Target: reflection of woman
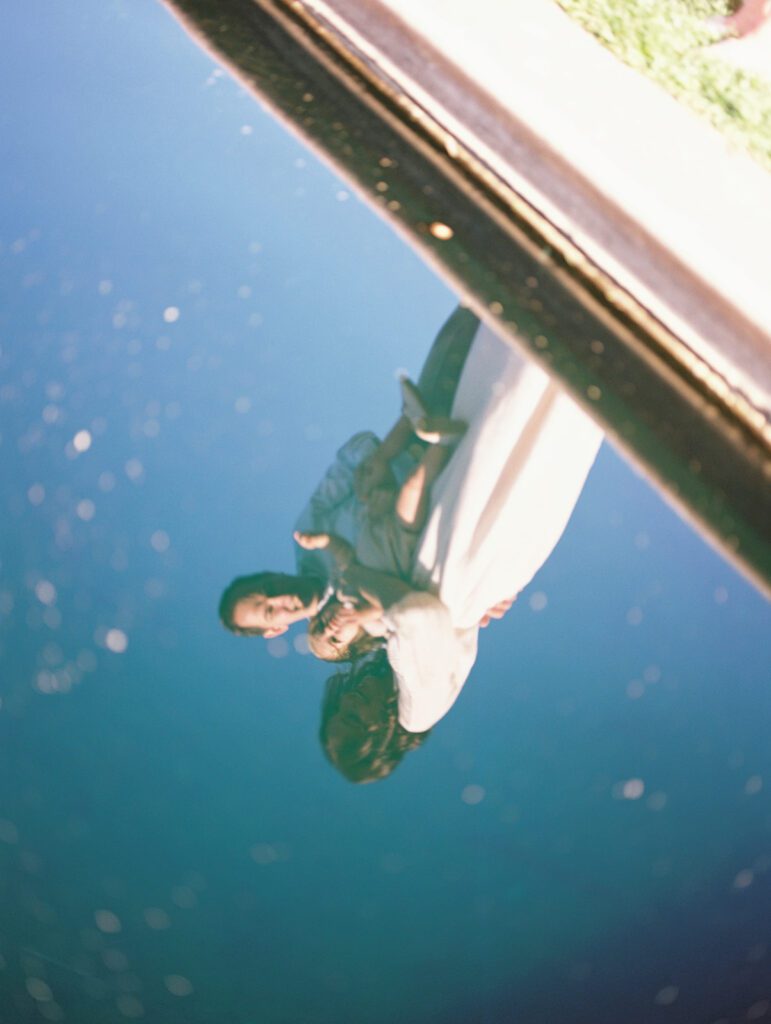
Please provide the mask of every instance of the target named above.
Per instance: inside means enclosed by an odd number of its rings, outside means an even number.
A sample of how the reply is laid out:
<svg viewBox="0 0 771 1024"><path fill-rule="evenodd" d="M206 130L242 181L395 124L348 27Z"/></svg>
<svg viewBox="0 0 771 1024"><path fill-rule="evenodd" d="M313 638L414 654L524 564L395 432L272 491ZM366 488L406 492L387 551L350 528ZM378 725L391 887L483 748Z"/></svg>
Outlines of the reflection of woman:
<svg viewBox="0 0 771 1024"><path fill-rule="evenodd" d="M452 416L467 423L468 429L432 489L428 518L417 546L409 590L396 600L380 602L385 626L387 658L393 672L399 724L410 733L424 733L452 707L475 661L479 623L487 610L518 594L530 581L555 547L567 524L602 439L601 431L542 370L531 364L482 324L476 333L452 406ZM377 584L368 578L369 593L377 598Z"/></svg>
<svg viewBox="0 0 771 1024"><path fill-rule="evenodd" d="M399 722L397 687L384 650L362 659L347 671L339 673L328 680L323 701L320 740L328 760L350 781L362 783L382 779L391 773L406 753L420 745L426 735L407 731Z"/></svg>

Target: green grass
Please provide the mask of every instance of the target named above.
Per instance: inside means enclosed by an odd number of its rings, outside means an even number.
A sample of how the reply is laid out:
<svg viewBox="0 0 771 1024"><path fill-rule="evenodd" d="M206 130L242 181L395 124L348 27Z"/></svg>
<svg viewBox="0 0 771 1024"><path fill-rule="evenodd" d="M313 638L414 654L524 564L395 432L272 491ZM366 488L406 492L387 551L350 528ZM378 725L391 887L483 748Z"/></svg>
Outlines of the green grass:
<svg viewBox="0 0 771 1024"><path fill-rule="evenodd" d="M705 23L711 16L725 13L737 5L717 0L557 0L563 9L626 63L641 70L694 110L711 121L733 144L746 150L767 169L771 171L771 85L758 76L736 69L719 58L709 47L718 34Z"/></svg>

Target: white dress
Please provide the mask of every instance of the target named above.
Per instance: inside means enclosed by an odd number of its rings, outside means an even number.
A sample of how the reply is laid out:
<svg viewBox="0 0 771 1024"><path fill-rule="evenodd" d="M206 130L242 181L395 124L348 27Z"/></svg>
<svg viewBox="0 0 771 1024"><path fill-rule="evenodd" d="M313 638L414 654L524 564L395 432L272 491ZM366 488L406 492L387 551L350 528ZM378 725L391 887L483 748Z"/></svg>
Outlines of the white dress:
<svg viewBox="0 0 771 1024"><path fill-rule="evenodd" d="M432 490L429 515L416 551L412 580L418 589L386 612L388 655L399 691L399 719L404 728L415 733L430 729L453 705L476 659L478 623L488 608L519 593L529 583L556 546L570 518L602 440L601 430L543 370L528 361L484 325L480 325L463 371L451 414L470 426Z"/></svg>

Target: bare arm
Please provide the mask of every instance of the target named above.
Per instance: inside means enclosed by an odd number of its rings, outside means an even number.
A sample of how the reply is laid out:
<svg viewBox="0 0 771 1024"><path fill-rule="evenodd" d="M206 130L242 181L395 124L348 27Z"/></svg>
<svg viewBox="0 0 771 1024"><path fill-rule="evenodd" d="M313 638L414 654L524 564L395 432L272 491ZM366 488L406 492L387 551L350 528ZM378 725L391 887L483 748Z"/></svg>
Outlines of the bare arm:
<svg viewBox="0 0 771 1024"><path fill-rule="evenodd" d="M334 534L322 533L304 533L296 530L293 536L296 542L302 547L308 550L326 549L333 558L339 570L344 572L354 562L355 554L351 545L342 538Z"/></svg>
<svg viewBox="0 0 771 1024"><path fill-rule="evenodd" d="M357 563L353 563L346 572L344 589L356 592L369 604L385 610L413 591L411 587L398 578L389 574L361 566Z"/></svg>
<svg viewBox="0 0 771 1024"><path fill-rule="evenodd" d="M400 416L376 451L357 467L354 477L354 485L357 497L361 500L365 500L370 493L390 475L390 461L401 453L410 441L413 434L411 422L404 416Z"/></svg>

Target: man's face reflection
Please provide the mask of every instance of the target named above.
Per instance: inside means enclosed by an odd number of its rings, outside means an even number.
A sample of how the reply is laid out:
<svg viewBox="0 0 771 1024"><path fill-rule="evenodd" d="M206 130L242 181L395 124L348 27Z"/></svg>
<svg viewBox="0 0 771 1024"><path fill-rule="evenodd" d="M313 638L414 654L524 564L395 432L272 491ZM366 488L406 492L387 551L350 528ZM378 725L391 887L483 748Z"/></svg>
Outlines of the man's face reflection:
<svg viewBox="0 0 771 1024"><path fill-rule="evenodd" d="M256 593L242 598L234 607L232 616L234 624L241 630L259 629L266 638L276 637L286 632L291 624L308 618L309 610L301 597L296 594L281 594L272 596Z"/></svg>

